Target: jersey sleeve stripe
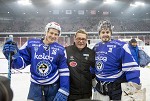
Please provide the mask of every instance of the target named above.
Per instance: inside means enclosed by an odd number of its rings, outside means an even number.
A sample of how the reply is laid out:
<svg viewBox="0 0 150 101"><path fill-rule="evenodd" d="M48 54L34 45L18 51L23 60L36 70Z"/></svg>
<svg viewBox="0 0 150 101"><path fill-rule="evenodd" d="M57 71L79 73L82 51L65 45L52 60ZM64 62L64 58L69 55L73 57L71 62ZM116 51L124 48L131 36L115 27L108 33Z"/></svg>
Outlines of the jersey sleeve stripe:
<svg viewBox="0 0 150 101"><path fill-rule="evenodd" d="M69 73L60 73L60 76L69 76Z"/></svg>
<svg viewBox="0 0 150 101"><path fill-rule="evenodd" d="M123 63L122 65L123 67L128 66L139 65L135 62L129 62L127 63Z"/></svg>
<svg viewBox="0 0 150 101"><path fill-rule="evenodd" d="M123 71L131 71L140 70L140 67L129 67L131 68L127 67L129 68L122 68Z"/></svg>
<svg viewBox="0 0 150 101"><path fill-rule="evenodd" d="M58 91L68 96L69 94L69 93L61 89L58 90Z"/></svg>
<svg viewBox="0 0 150 101"><path fill-rule="evenodd" d="M67 68L62 68L64 69L59 69L59 72L63 72L68 71L70 70Z"/></svg>

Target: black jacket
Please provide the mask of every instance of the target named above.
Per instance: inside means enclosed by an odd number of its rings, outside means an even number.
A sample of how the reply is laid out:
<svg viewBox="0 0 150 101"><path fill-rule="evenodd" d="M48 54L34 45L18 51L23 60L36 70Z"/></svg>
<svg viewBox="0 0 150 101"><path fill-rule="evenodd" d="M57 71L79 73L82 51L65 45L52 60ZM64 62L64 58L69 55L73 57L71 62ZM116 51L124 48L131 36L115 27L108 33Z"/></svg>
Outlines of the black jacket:
<svg viewBox="0 0 150 101"><path fill-rule="evenodd" d="M80 51L75 45L71 45L71 46L66 47L67 57L67 61L70 71L70 95L77 94L89 94L91 97L92 91L92 74L90 72L90 67L94 67L95 63L95 56L94 51L87 47L87 46L83 49Z"/></svg>

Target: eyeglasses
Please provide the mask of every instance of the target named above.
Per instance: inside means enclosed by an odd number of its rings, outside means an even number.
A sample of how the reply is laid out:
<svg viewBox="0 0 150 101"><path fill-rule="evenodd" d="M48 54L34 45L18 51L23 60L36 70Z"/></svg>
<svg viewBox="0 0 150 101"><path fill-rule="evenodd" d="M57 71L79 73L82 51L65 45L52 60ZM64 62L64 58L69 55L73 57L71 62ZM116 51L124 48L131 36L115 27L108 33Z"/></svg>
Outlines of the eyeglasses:
<svg viewBox="0 0 150 101"><path fill-rule="evenodd" d="M88 39L84 38L76 38L77 41L82 41L80 40L85 41Z"/></svg>

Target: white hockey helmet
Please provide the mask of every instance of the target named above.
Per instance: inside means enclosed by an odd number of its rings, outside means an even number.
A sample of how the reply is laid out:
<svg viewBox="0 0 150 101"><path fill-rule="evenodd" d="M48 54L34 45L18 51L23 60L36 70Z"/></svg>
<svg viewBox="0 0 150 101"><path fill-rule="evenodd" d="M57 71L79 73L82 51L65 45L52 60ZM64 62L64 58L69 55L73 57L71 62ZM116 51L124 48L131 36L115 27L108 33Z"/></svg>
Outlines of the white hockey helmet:
<svg viewBox="0 0 150 101"><path fill-rule="evenodd" d="M55 29L59 31L59 37L61 34L61 28L59 24L55 22L51 22L47 24L45 28L45 32L47 32L50 28Z"/></svg>

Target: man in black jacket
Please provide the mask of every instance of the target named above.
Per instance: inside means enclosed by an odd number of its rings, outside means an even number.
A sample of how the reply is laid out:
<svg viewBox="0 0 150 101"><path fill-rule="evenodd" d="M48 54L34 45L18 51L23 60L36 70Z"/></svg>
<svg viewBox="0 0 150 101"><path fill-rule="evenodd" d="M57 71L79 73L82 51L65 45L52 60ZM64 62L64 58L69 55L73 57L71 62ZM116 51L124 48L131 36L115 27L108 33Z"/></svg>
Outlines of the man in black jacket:
<svg viewBox="0 0 150 101"><path fill-rule="evenodd" d="M69 101L74 101L80 99L89 99L91 97L92 93L92 74L90 72L90 68L94 68L95 62L95 56L94 51L87 47L87 32L85 30L81 29L75 33L74 40L74 44L67 47L66 46L67 57L67 61L70 71L70 94L68 100Z"/></svg>

